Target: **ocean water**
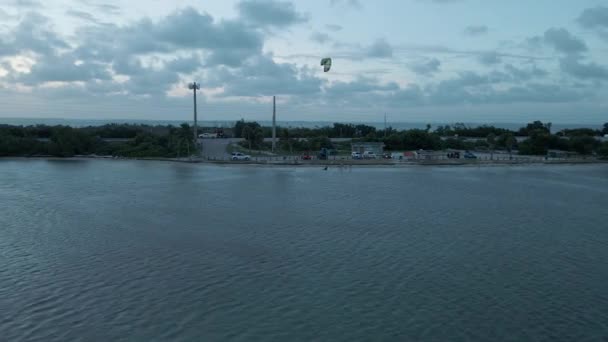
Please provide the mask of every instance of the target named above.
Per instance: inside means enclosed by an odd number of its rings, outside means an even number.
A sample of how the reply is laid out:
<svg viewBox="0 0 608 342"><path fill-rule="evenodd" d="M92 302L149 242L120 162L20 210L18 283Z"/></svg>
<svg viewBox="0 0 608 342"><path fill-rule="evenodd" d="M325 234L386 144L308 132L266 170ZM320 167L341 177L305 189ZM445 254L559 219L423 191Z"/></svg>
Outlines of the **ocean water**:
<svg viewBox="0 0 608 342"><path fill-rule="evenodd" d="M98 126L111 123L126 124L167 125L172 125L177 126L185 122L182 120L148 120L126 119L74 119L52 118L16 118L0 117L0 124L21 125L25 126L41 124L50 125L65 125L75 127ZM277 125L284 127L302 127L311 128L329 126L333 125L334 121L277 121ZM506 123L502 122L494 123L491 122L487 123L465 122L467 126L474 127L486 124L515 131L522 127L526 126L527 123ZM388 122L386 125L399 130L410 129L422 129L426 128L427 122ZM602 124L562 124L556 123L552 125L552 131L557 132L564 129L583 128L601 129ZM207 127L234 127L235 120L217 121L206 121L199 121L199 125ZM363 123L380 129L384 129L384 122L350 122L354 124ZM432 127L436 127L442 125L453 125L455 122L431 122ZM256 120L263 126L271 126L273 121ZM191 124L191 121L185 121Z"/></svg>
<svg viewBox="0 0 608 342"><path fill-rule="evenodd" d="M17 341L607 341L608 332L608 166L444 167L369 168L340 169L220 166L137 161L0 159L0 341Z"/></svg>

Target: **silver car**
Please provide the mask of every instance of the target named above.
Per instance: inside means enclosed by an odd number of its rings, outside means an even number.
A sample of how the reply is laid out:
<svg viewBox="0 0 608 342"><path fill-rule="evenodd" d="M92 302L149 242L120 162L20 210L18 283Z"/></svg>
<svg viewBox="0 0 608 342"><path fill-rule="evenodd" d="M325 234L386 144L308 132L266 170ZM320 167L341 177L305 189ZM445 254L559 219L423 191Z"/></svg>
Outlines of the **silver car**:
<svg viewBox="0 0 608 342"><path fill-rule="evenodd" d="M251 158L251 156L244 154L240 152L233 152L231 158L234 161L249 161Z"/></svg>

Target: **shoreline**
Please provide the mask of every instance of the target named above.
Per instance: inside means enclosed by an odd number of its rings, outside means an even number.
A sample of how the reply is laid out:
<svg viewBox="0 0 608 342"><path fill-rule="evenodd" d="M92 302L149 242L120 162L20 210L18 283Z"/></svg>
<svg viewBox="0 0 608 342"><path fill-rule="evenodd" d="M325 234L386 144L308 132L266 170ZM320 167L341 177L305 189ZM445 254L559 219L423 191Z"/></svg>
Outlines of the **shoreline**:
<svg viewBox="0 0 608 342"><path fill-rule="evenodd" d="M389 168L425 166L458 167L485 166L530 166L534 165L538 166L545 165L595 165L608 164L608 160L594 159L556 160L484 160L468 161L438 160L434 161L430 160L416 160L396 162L381 160L368 161L362 160L337 160L321 161L317 160L304 162L300 161L246 161L214 160L178 158L156 158L152 157L134 158L103 156L83 156L65 157L43 156L12 156L8 157L0 157L0 160L62 160L66 161L73 160L104 160L137 161L149 161L194 164L238 166L299 167L368 167Z"/></svg>

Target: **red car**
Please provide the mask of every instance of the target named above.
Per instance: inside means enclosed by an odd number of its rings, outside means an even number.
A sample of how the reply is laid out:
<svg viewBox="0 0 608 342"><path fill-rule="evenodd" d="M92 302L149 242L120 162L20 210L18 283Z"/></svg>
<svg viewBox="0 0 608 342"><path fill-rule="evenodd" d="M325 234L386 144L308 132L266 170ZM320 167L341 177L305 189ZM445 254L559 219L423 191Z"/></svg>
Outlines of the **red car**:
<svg viewBox="0 0 608 342"><path fill-rule="evenodd" d="M312 156L309 154L305 154L303 155L302 155L301 159L304 160L312 160Z"/></svg>

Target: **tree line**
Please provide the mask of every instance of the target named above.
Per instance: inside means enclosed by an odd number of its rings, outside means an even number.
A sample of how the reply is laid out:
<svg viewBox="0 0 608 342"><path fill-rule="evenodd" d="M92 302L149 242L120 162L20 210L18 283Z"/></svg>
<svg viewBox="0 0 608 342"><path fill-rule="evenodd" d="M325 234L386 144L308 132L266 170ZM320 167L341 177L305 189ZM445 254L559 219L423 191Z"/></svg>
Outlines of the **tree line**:
<svg viewBox="0 0 608 342"><path fill-rule="evenodd" d="M178 127L170 126L153 126L121 124L111 124L102 126L75 128L68 126L48 126L44 125L28 126L20 126L0 125L0 156L44 156L71 157L77 155L107 155L123 157L181 157L190 155L196 152L196 145L192 140L193 133L192 128L186 123ZM128 141L110 142L105 139L129 139Z"/></svg>
<svg viewBox="0 0 608 342"><path fill-rule="evenodd" d="M310 128L277 127L278 148L284 152L297 153L304 151L317 151L322 148L336 148L329 138L349 138L356 141L382 142L388 151L457 149L462 150L493 150L515 151L527 155L544 155L550 150L569 151L585 155L596 153L608 157L608 142L602 142L596 137L608 134L608 122L599 130L584 128L564 130L551 134L551 124L535 121L515 131L486 125L475 127L458 124L434 127L428 125L423 129L396 130L390 127L381 130L369 125L336 123L330 126ZM46 155L62 157L91 154L127 157L182 157L195 153L197 147L192 138L192 128L186 123L178 127L123 124L109 124L107 125L76 128L65 126L49 126L45 125L25 126L0 125L0 156L25 156ZM268 149L263 138L271 136L272 128L262 126L254 121L239 120L234 125L231 136L244 139L243 146L252 149ZM113 138L130 140L117 142L106 141ZM527 137L524 141L518 143L515 137Z"/></svg>
<svg viewBox="0 0 608 342"><path fill-rule="evenodd" d="M534 121L516 130L511 130L488 125L473 127L460 123L452 125L439 126L434 129L428 124L425 129L396 130L391 127L381 130L375 127L362 124L349 124L335 123L331 126L311 128L295 128L277 127L278 146L281 150L290 152L315 151L323 147L334 148L329 138L351 138L355 141L378 142L384 143L385 149L391 151L414 150L441 150L445 149L503 151L511 152L517 150L520 155L546 155L549 150L568 151L584 155L596 153L604 156L608 155L608 142L602 143L597 137L608 134L608 123L604 124L602 129L579 128L562 130L554 134L552 132L552 124ZM262 140L271 135L271 127L263 127L257 122L240 120L235 124L234 133L236 137L244 139L243 146L252 149L264 149L268 147ZM525 137L524 141L518 142L517 137Z"/></svg>

